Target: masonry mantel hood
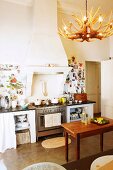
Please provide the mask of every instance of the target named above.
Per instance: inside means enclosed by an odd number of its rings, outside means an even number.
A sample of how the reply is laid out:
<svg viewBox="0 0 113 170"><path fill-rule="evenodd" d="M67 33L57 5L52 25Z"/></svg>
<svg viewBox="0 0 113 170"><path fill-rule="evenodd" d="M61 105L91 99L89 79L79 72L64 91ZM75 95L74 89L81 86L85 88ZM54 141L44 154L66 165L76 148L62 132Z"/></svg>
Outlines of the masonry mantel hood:
<svg viewBox="0 0 113 170"><path fill-rule="evenodd" d="M46 66L28 66L28 70L33 74L63 74L67 75L68 73L72 68L73 67L63 66L56 66L52 67Z"/></svg>

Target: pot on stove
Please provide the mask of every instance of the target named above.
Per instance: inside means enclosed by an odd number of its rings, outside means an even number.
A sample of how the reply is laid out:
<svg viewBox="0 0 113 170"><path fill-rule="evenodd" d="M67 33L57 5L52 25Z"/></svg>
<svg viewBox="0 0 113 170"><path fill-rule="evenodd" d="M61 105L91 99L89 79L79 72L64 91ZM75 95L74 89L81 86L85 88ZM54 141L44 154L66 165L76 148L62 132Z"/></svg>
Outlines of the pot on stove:
<svg viewBox="0 0 113 170"><path fill-rule="evenodd" d="M48 106L50 104L50 100L48 98L45 102L46 105Z"/></svg>
<svg viewBox="0 0 113 170"><path fill-rule="evenodd" d="M41 105L41 101L42 103L41 99L37 99L35 102L35 105L39 105L37 106Z"/></svg>
<svg viewBox="0 0 113 170"><path fill-rule="evenodd" d="M58 98L54 98L52 99L51 100L52 105L53 104L57 104L58 102Z"/></svg>

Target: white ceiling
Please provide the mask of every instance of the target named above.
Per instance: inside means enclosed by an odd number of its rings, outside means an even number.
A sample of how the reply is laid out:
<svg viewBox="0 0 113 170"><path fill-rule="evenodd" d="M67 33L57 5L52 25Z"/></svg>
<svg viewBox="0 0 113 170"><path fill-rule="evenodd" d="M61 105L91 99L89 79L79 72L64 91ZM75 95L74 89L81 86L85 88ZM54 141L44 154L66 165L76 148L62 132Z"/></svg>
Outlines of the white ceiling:
<svg viewBox="0 0 113 170"><path fill-rule="evenodd" d="M76 12L78 10L84 10L85 12L85 1L87 0L57 0L58 4L58 10L59 12L68 13ZM113 13L113 0L88 0L88 10L90 10L93 6L94 10L94 11L99 7L100 7L102 12L103 12L107 15L110 14L111 10Z"/></svg>
<svg viewBox="0 0 113 170"><path fill-rule="evenodd" d="M5 1L18 4L27 6L31 6L33 1L34 0L3 0L1 1Z"/></svg>
<svg viewBox="0 0 113 170"><path fill-rule="evenodd" d="M58 4L58 10L59 12L68 13L76 12L78 10L85 10L85 1L87 0L57 0ZM102 13L103 11L107 14L109 14L112 10L113 12L113 0L88 0L88 10L90 10L92 6L95 10L99 7L101 7ZM31 6L33 2L33 0L3 0L1 1L6 1L19 4L24 5Z"/></svg>
<svg viewBox="0 0 113 170"><path fill-rule="evenodd" d="M57 0L58 6L58 12L73 14L71 13L79 11L82 10L80 11L85 11L85 2L86 0L63 0ZM113 13L113 0L88 0L86 1L88 1L88 10L90 10L93 6L94 10L94 11L99 7L100 7L102 12L103 12L107 15L109 15L112 10ZM31 6L33 4L33 0L1 0L4 1L20 4L22 5Z"/></svg>

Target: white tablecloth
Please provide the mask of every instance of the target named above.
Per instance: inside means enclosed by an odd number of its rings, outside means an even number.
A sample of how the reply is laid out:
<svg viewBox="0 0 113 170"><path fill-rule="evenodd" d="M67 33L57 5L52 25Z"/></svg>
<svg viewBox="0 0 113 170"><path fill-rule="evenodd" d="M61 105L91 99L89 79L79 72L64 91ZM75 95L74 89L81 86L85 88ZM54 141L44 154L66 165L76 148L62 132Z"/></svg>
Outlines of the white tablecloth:
<svg viewBox="0 0 113 170"><path fill-rule="evenodd" d="M15 129L15 125L13 113L1 113L0 116L0 152L3 152L7 149L16 148L16 138Z"/></svg>

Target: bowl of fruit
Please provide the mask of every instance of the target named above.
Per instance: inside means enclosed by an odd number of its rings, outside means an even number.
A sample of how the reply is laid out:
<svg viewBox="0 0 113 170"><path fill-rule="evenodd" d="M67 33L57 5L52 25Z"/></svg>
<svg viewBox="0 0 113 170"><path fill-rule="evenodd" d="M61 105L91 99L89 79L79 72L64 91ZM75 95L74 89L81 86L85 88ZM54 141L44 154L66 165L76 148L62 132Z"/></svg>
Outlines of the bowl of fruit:
<svg viewBox="0 0 113 170"><path fill-rule="evenodd" d="M96 117L92 119L91 120L92 123L97 123L95 124L102 125L110 123L108 122L110 121L102 117Z"/></svg>

